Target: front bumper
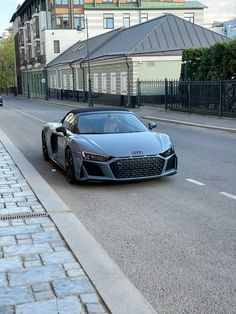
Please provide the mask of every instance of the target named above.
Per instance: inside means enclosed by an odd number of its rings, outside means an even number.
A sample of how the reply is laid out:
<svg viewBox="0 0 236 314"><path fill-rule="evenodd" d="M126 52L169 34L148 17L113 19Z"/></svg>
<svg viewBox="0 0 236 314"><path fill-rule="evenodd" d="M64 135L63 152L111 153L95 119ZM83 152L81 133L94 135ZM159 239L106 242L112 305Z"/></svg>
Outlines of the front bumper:
<svg viewBox="0 0 236 314"><path fill-rule="evenodd" d="M80 166L80 171L78 171L78 180L83 181L89 180L108 181L127 181L147 179L155 178L159 177L172 175L177 173L177 164L178 162L176 154L171 154L173 155L167 157L163 157L159 155L144 156L138 157L131 157L113 158L105 162L93 161L87 160L83 160L79 162Z"/></svg>

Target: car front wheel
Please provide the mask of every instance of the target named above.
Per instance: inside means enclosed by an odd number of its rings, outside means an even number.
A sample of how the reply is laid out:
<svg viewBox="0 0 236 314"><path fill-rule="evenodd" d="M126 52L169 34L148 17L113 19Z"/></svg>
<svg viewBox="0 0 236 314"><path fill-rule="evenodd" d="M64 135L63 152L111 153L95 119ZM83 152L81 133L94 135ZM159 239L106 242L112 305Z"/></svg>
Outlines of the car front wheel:
<svg viewBox="0 0 236 314"><path fill-rule="evenodd" d="M74 163L72 153L70 149L68 148L66 151L65 162L66 174L68 182L72 184L76 183L75 171L74 167Z"/></svg>
<svg viewBox="0 0 236 314"><path fill-rule="evenodd" d="M49 156L47 147L45 134L43 131L42 136L42 149L44 160L49 161Z"/></svg>

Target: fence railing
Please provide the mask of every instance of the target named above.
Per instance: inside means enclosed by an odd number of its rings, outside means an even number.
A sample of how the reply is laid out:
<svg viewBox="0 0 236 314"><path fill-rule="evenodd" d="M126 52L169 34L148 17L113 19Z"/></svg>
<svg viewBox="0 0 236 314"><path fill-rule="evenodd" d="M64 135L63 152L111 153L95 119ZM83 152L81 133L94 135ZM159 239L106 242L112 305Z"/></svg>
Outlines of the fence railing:
<svg viewBox="0 0 236 314"><path fill-rule="evenodd" d="M196 112L206 114L210 114L222 116L229 116L236 117L236 80L226 81L188 81L166 80L164 81L138 81L138 92L137 101L138 105L143 105L147 104L154 105L163 105L167 109L190 112Z"/></svg>

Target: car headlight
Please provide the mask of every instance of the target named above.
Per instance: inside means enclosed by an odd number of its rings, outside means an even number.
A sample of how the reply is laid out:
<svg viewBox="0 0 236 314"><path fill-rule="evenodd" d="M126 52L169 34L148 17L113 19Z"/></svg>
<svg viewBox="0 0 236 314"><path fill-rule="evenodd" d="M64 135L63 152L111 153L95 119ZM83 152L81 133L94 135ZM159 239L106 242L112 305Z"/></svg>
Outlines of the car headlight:
<svg viewBox="0 0 236 314"><path fill-rule="evenodd" d="M110 156L98 154L93 153L89 152L87 152L83 151L82 154L83 158L87 160L100 161L107 161L110 157Z"/></svg>
<svg viewBox="0 0 236 314"><path fill-rule="evenodd" d="M171 156L174 152L174 148L172 145L171 147L167 149L167 150L162 153L159 154L164 157L168 157Z"/></svg>

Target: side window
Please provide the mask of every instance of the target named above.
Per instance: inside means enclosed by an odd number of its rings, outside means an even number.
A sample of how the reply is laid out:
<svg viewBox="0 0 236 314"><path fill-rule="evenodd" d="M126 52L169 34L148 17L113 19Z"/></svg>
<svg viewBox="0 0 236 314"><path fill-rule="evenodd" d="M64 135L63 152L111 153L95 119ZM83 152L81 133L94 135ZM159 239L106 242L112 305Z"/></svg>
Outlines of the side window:
<svg viewBox="0 0 236 314"><path fill-rule="evenodd" d="M63 122L63 126L70 131L74 133L75 129L76 123L75 115L73 113L69 113L65 118Z"/></svg>

